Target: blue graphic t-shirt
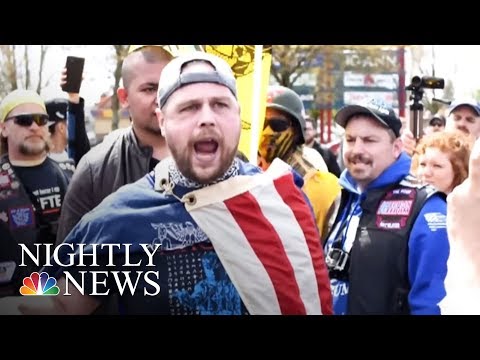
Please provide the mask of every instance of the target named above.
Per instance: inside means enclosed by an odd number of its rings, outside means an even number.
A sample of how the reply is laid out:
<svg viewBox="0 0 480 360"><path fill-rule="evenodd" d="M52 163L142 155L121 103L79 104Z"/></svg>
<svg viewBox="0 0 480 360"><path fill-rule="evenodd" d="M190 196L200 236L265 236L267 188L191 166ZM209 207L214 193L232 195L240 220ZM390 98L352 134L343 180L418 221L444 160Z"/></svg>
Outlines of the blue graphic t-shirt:
<svg viewBox="0 0 480 360"><path fill-rule="evenodd" d="M141 266L125 266L125 254L116 254L113 259L116 267L111 269L107 265L107 257L99 258L100 267L93 270L106 273L99 279L106 284L96 283L95 290L99 295L109 291L118 294L118 310L120 314L198 315L239 315L248 313L239 295L228 276L210 243L206 241L196 245L191 245L184 248L171 251L158 250L152 258L153 266L148 266L148 259L144 252L130 252L129 257L130 264L141 264ZM92 294L94 287L91 276L88 272L92 267L76 267L64 269L80 282L82 278L81 271L88 271L83 276L86 294ZM107 300L105 296L97 295L100 301ZM118 271L118 276L111 276L114 270Z"/></svg>

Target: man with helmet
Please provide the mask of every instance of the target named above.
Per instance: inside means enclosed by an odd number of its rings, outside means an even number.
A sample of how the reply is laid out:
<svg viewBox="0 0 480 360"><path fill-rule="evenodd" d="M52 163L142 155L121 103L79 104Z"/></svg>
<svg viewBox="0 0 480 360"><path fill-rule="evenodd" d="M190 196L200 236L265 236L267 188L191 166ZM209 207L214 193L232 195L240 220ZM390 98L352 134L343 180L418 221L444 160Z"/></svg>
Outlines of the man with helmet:
<svg viewBox="0 0 480 360"><path fill-rule="evenodd" d="M261 137L259 149L259 166L266 170L275 158L279 158L291 165L304 179L303 190L309 199L313 208L321 239L325 235L328 227L328 221L335 209L335 200L341 192L337 177L329 172L320 154L313 149L304 147L305 139L305 112L302 100L293 90L283 86L269 86L267 96L267 104L264 127Z"/></svg>

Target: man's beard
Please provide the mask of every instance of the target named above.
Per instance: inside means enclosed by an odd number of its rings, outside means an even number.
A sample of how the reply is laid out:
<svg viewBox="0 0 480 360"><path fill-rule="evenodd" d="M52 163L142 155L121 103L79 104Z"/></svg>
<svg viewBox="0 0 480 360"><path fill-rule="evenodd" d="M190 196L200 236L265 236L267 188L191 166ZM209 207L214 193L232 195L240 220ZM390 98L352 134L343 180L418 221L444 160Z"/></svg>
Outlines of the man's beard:
<svg viewBox="0 0 480 360"><path fill-rule="evenodd" d="M21 154L29 156L41 155L42 154L47 153L50 151L50 147L49 143L42 138L42 142L41 143L29 144L28 142L24 142L20 145L19 150Z"/></svg>
<svg viewBox="0 0 480 360"><path fill-rule="evenodd" d="M231 166L233 162L237 152L237 147L233 147L226 153L220 154L221 159L219 164L221 164L215 172L207 178L200 178L197 173L193 168L191 160L192 158L193 147L190 147L191 150L187 151L181 151L174 146L170 147L170 151L180 173L188 179L203 185L212 183L223 176Z"/></svg>

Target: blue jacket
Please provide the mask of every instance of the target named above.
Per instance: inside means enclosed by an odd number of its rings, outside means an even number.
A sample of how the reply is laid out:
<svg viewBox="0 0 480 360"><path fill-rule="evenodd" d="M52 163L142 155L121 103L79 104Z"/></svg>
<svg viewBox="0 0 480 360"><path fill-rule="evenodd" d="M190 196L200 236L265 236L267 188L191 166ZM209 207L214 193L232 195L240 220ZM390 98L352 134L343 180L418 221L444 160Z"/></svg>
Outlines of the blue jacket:
<svg viewBox="0 0 480 360"><path fill-rule="evenodd" d="M446 228L446 203L444 197L437 193L427 199L413 224L408 241L408 280L410 284L410 290L408 294L408 300L411 314L441 314L438 305L445 295L444 280L447 270L447 261L449 253L449 246ZM361 193L358 189L356 182L345 169L340 178L340 184L349 194L349 206L343 209L342 221L349 219L352 212L361 218L362 210L360 203L371 190L385 187L391 184L399 183L409 174L411 163L410 157L403 152L400 157L376 179ZM345 313L348 295L341 302L338 298L334 300L335 313ZM333 232L327 241L325 248L328 253L335 237ZM332 292L334 287L332 283Z"/></svg>

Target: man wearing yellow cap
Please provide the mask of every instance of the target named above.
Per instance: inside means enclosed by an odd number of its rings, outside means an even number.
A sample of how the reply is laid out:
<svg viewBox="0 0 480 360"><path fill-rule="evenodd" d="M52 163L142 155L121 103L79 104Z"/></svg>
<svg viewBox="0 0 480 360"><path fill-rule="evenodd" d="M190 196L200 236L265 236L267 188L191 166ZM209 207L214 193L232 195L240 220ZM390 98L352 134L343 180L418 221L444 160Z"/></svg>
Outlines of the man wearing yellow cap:
<svg viewBox="0 0 480 360"><path fill-rule="evenodd" d="M44 102L36 92L28 90L15 90L6 96L0 104L0 125L2 146L6 153L0 157L0 220L2 227L9 232L9 237L0 240L0 296L17 295L23 278L38 270L38 266L32 263L22 264L20 243L25 245L32 253L37 254L36 244L54 244L61 208L68 183L67 175L56 162L47 156L49 149L49 135L48 131L49 119ZM40 251L40 264L45 262L46 256Z"/></svg>

